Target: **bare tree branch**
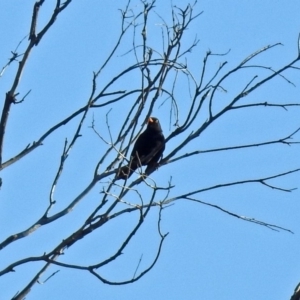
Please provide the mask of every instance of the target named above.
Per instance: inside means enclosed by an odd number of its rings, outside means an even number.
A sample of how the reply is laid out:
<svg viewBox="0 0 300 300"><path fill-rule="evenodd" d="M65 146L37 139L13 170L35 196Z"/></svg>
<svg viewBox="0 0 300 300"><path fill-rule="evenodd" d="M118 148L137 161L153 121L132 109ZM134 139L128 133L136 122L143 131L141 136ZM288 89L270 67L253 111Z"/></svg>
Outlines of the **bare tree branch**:
<svg viewBox="0 0 300 300"><path fill-rule="evenodd" d="M22 299L30 293L36 283L46 282L58 272L51 270L50 276L43 282L40 277L53 266L86 271L103 283L113 285L122 285L136 282L150 271L158 261L167 234L161 227L164 209L180 200L193 202L211 207L231 217L258 225L274 231L285 231L293 234L292 229L232 211L214 203L214 198L204 201L205 192L250 184L279 192L291 193L295 188L286 187L279 179L294 174L299 174L299 166L267 176L257 176L225 183L215 182L208 187L194 186L183 192L184 186L180 188L171 176L169 181L152 177L152 173L163 168L167 165L199 154L248 149L284 145L295 147L300 143L298 139L300 127L296 125L294 131L281 138L253 137L242 144L238 141L226 147L221 146L210 149L201 149L198 142L210 126L233 110L247 114L251 108L265 108L272 114L274 107L286 110L286 115L297 110L300 105L297 101L288 101L273 99L254 100L249 95L279 77L281 84L296 86L286 74L287 70L299 71L300 49L298 37L298 54L277 69L254 62L257 58L267 54L282 43L268 45L252 53L230 68L227 61L221 61L216 68L214 60L223 60L230 51L220 54L207 51L202 61L191 59L191 54L198 49L199 40L196 34L187 44L185 38L201 13L196 10L197 1L184 7L170 6L169 19L154 9L157 3L153 0L149 2L142 1L140 6L136 7L128 0L124 10L120 10L120 24L119 33L110 51L93 73L89 95L74 109L61 119L52 123L43 130L41 135L25 147L8 154L9 158L4 162L5 135L19 135L7 126L12 104L23 103L30 91L20 96L18 92L22 82L20 77L28 75L23 72L33 50L48 33L60 14L73 0L57 1L43 28L38 28L38 21L44 0L39 0L34 3L25 53L19 54L18 48L25 39L21 40L0 72L0 78L13 62L20 60L9 90L6 94L0 121L0 171L13 165L44 144L51 135L62 130L63 125L68 125L68 137L55 142L56 157L51 163L55 166L47 195L41 202L44 207L36 218L26 225L22 224L18 232L6 235L0 245L0 251L8 246L13 247L30 235L38 238L33 232L58 220L68 226L70 213L93 192L98 191L96 198L81 215L82 219L66 234L52 244L50 250L42 248L42 256L29 255L31 248L21 257L15 258L3 265L0 276L13 272L22 272L21 266L38 262L44 264L35 274L27 277L25 286L12 299ZM164 156L154 165L148 165L145 171L139 166L131 177L121 181L116 175L122 165L131 163L130 150L145 127L145 121L159 109L168 116L169 132L164 128L167 146ZM85 245L85 238L108 228L111 221L116 222L129 216L133 218L134 222L123 237L116 236L117 246L112 247L105 257L98 256L91 263L65 262L69 248L76 250L75 245ZM144 266L144 250L138 251L132 265L132 272L124 279L106 278L103 267L110 266L126 252L149 218L154 213L158 239L150 261ZM88 182L79 189L67 194L57 211L53 210L56 201L58 184L63 182L73 150L83 146L78 142L83 140L90 143L98 153L91 166L83 176L90 176ZM229 83L242 73L246 74L243 83L235 82L236 91L223 101L224 92L232 92ZM84 133L87 126L101 147L88 140ZM83 159L77 165L84 165L88 160ZM119 68L120 59L126 64ZM71 180L74 187L79 181ZM192 72L197 63L196 74ZM294 299L298 294L296 287Z"/></svg>

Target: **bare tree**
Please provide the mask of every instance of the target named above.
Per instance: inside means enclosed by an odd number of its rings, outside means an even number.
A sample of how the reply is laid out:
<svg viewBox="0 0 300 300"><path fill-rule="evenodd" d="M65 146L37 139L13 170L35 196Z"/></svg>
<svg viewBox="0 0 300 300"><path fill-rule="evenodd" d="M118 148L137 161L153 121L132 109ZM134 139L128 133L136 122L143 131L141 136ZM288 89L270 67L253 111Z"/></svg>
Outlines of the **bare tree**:
<svg viewBox="0 0 300 300"><path fill-rule="evenodd" d="M300 103L272 100L260 102L251 95L279 77L281 84L294 84L284 75L287 70L299 71L300 49L295 57L291 57L289 62L276 69L257 63L256 59L281 45L275 44L266 46L248 55L233 68L227 69L226 53L218 54L208 51L202 61L190 62L189 55L198 45L197 36L189 45L184 41L187 31L201 15L195 2L185 7L172 7L170 14L172 22L168 21L154 10L155 1L143 3L141 12L134 10L130 2L120 13L121 27L119 36L107 58L93 75L90 96L82 101L83 105L58 122L54 120L49 128L39 137L22 149L15 149L16 153L7 153L5 140L7 136L21 134L10 130L8 124L17 106L19 110L30 96L29 91L22 96L18 92L26 75L26 66L35 47L39 46L56 25L57 20L64 17L64 13L72 4L72 0L62 2L58 0L48 21L41 29L38 25L39 16L44 0L34 3L31 24L28 31L28 38L21 41L1 71L2 78L9 68L18 64L10 87L5 96L0 125L0 170L12 168L12 178L17 181L19 174L12 167L38 152L40 148L47 148L48 139L68 125L72 133L62 144L58 138L54 144L56 151L61 150L60 160L53 156L52 165L57 167L48 191L48 198L40 199L40 216L29 225L21 224L22 230L10 234L8 228L1 229L8 234L0 244L0 249L13 248L18 249L18 245L44 228L56 223L61 227L68 224L71 211L78 211L78 205L92 194L95 200L89 212L79 213L80 217L72 232L60 234L52 232L48 237L57 235L49 247L44 247L41 242L39 251L44 251L42 255L28 255L7 263L0 271L1 277L13 272L22 272L21 266L39 262L39 268L34 275L29 275L23 288L12 299L23 299L29 293L45 271L54 266L79 270L89 273L101 282L112 285L122 285L135 282L148 273L156 264L163 249L163 244L168 234L160 228L164 210L180 200L193 202L214 208L230 216L277 231L293 231L278 224L273 224L234 212L213 202L206 192L242 185L259 185L282 192L290 192L294 189L278 185L279 179L300 171L300 166L262 175L254 178L241 173L240 178L225 182L218 182L205 186L200 182L185 193L178 192L178 182L174 182L170 173L166 180L157 181L155 175L170 165L179 167L191 165L191 156L195 162L201 155L269 148L270 145L293 146L299 143L296 138L300 127L294 129L279 138L268 138L260 142L253 136L246 142L212 148L202 148L201 139L217 121L233 112L247 111L254 108L271 111L282 108L288 113L299 107ZM145 122L159 106L168 114L169 129L164 128L167 147L159 165L148 169L146 175L140 167L128 180L117 180L116 174L121 166L130 163L130 151L137 138L144 128ZM156 214L158 240L152 262L140 269L141 258L133 275L124 280L104 277L102 269L119 259L132 242L134 237L141 229L152 211ZM71 149L85 147L82 142L86 137L86 127L94 138L89 147L99 150L99 156L85 178L85 187L75 195L72 191L58 204L56 190L70 166ZM118 237L115 245L105 257L99 254L99 259L93 264L68 260L68 251L78 245L85 246L85 237L94 236L109 224L118 221L121 227L126 217L132 228ZM105 71L115 64L120 51L127 65L122 71L108 78ZM160 46L154 44L148 32L153 23L148 21L151 16L159 21ZM236 89L231 97L225 97L227 82L235 79L243 73L243 80L236 82ZM211 72L210 61L221 58L222 63ZM42 176L38 173L29 175L34 187L36 177ZM79 170L83 160L72 160L72 165L76 164ZM3 172L2 178L4 190L8 180ZM26 44L24 53L18 50ZM124 51L129 42L132 47ZM105 245L105 239L97 242ZM188 176L197 176L195 171ZM186 96L181 99L183 89ZM276 129L270 127L269 134ZM52 270L51 277L57 272ZM196 63L197 73L193 67ZM57 203L60 208L55 210Z"/></svg>

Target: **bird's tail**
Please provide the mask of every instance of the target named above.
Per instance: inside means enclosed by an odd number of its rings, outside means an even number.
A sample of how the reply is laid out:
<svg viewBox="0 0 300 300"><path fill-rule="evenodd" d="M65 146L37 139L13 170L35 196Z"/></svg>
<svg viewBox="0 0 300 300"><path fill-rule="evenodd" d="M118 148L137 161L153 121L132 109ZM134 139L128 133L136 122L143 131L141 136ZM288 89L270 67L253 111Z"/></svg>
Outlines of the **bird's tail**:
<svg viewBox="0 0 300 300"><path fill-rule="evenodd" d="M131 164L121 167L118 172L117 175L116 179L121 179L125 180L129 178L139 166L140 165L133 161Z"/></svg>

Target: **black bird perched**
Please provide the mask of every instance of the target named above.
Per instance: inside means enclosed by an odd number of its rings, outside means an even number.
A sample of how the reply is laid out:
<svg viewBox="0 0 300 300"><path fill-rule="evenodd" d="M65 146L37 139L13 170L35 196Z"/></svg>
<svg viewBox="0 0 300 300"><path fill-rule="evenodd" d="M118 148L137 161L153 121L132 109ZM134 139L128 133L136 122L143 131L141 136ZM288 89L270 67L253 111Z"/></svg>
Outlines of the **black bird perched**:
<svg viewBox="0 0 300 300"><path fill-rule="evenodd" d="M165 139L158 119L154 117L150 117L148 120L146 129L137 139L131 154L130 162L127 166L123 166L118 172L117 179L124 179L129 178L136 169L142 166L147 165L145 172L147 173L147 170L152 167L156 167L158 162L162 156L163 152L165 148Z"/></svg>

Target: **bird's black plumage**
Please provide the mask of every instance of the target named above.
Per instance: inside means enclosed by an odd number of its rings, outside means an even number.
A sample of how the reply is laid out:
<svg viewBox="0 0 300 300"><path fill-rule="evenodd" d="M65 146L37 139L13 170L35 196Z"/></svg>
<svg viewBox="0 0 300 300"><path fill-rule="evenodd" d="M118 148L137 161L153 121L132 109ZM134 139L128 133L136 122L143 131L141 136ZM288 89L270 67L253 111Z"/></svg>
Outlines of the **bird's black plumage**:
<svg viewBox="0 0 300 300"><path fill-rule="evenodd" d="M131 176L134 171L141 166L147 165L146 172L151 168L156 167L158 162L162 156L163 152L165 148L165 139L158 119L154 117L150 117L148 120L147 128L137 139L131 154L130 163L127 165L122 167L118 172L117 179L125 179Z"/></svg>

